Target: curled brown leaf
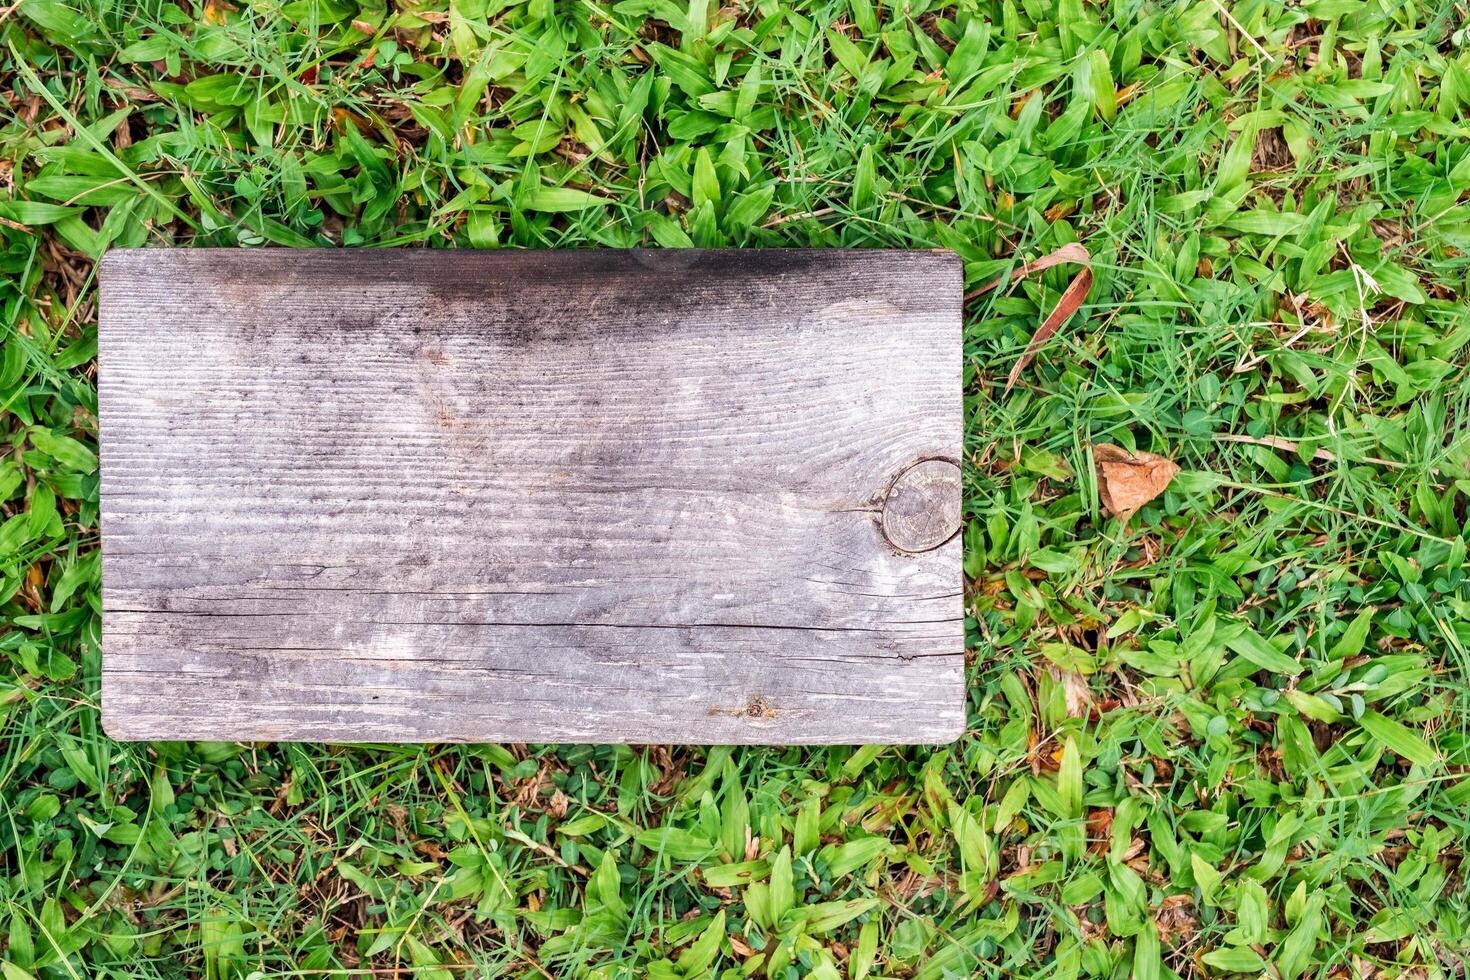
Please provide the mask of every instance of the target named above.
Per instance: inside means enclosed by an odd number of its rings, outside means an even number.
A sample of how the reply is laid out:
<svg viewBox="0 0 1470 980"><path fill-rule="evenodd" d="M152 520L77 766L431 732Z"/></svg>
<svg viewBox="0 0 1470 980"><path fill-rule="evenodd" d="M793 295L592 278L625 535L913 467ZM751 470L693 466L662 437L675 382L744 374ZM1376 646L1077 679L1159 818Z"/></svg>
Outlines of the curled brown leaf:
<svg viewBox="0 0 1470 980"><path fill-rule="evenodd" d="M1162 456L1147 452L1133 453L1111 444L1097 444L1092 447L1101 503L1108 513L1125 521L1138 509L1161 494L1181 469L1173 462Z"/></svg>

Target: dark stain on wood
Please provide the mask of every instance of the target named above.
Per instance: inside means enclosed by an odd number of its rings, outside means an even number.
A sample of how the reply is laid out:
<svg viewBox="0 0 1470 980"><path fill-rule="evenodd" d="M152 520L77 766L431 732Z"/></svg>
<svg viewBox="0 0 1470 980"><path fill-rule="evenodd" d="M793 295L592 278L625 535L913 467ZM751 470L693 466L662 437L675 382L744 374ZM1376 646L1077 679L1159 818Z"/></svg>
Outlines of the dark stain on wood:
<svg viewBox="0 0 1470 980"><path fill-rule="evenodd" d="M950 253L858 251L580 251L572 252L159 250L113 252L103 261L99 383L104 565L103 719L120 738L374 741L939 742L957 737L965 721L959 513L961 263Z"/></svg>

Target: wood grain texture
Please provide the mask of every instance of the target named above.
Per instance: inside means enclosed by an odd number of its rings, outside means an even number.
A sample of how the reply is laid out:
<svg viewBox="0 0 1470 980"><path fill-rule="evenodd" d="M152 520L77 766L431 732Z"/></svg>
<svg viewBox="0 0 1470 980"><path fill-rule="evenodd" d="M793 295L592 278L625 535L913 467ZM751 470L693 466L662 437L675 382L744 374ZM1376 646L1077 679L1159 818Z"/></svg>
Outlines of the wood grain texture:
<svg viewBox="0 0 1470 980"><path fill-rule="evenodd" d="M109 253L102 266L99 372L104 621L103 720L109 735L129 739L775 743L944 742L960 735L965 715L958 461L961 451L961 263L950 253L859 251L586 251L582 252L135 250Z"/></svg>

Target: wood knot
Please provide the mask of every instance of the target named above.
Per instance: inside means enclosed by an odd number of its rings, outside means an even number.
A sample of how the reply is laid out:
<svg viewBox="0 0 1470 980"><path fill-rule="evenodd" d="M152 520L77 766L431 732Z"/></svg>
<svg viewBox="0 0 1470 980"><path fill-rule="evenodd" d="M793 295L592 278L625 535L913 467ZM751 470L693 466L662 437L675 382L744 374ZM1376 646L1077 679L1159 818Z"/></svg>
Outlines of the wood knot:
<svg viewBox="0 0 1470 980"><path fill-rule="evenodd" d="M889 487L882 504L881 527L885 539L899 551L915 553L933 550L948 541L960 529L962 496L961 469L953 460L932 458L915 462L900 472Z"/></svg>
<svg viewBox="0 0 1470 980"><path fill-rule="evenodd" d="M746 717L768 718L776 716L776 711L764 697L757 695L750 699L744 711Z"/></svg>
<svg viewBox="0 0 1470 980"><path fill-rule="evenodd" d="M760 719L775 719L779 714L778 710L766 697L754 694L744 706L733 708L728 708L717 706L710 708L707 713L712 716L723 715L734 717L744 717Z"/></svg>

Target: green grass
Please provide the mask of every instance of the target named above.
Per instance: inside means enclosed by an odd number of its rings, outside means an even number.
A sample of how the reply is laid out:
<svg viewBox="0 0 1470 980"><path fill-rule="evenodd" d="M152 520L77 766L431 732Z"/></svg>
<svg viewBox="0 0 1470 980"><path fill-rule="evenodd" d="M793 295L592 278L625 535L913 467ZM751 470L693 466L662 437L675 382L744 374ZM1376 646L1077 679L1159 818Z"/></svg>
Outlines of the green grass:
<svg viewBox="0 0 1470 980"><path fill-rule="evenodd" d="M1466 572L1470 202L1470 43L1463 7L1402 1L985 0L958 5L641 0L213 1L204 6L26 0L0 8L0 435L0 952L4 978L361 975L639 977L1090 976L1451 977L1470 969L1464 847L1470 832L1470 592ZM1094 256L1090 298L1004 394L1004 378L1076 269L1064 265L966 304L966 557L971 658L969 732L951 747L904 750L117 744L99 732L94 261L110 247L148 245L520 247L681 246L948 247L964 256L969 289L1076 240ZM1184 471L1126 526L1100 511L1089 446L1107 442L1168 455Z"/></svg>

